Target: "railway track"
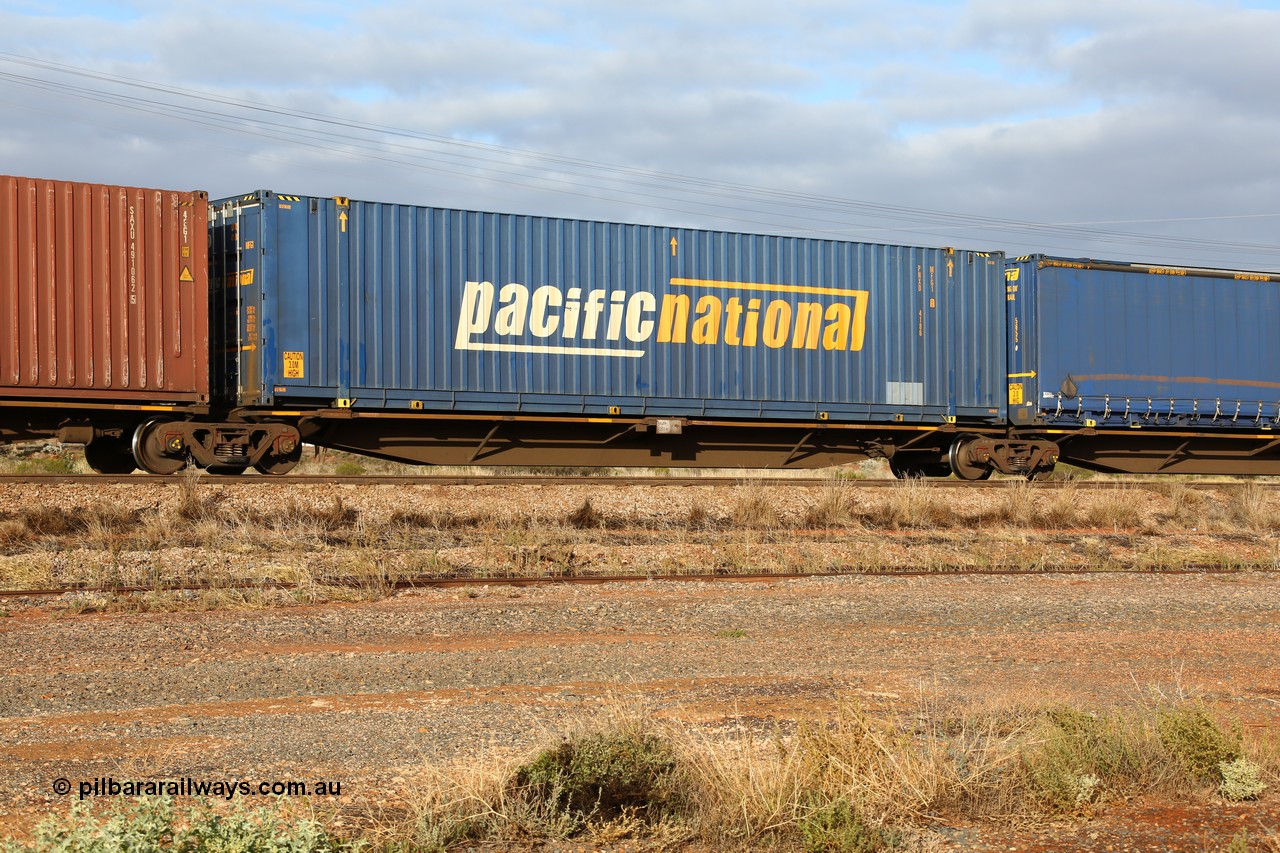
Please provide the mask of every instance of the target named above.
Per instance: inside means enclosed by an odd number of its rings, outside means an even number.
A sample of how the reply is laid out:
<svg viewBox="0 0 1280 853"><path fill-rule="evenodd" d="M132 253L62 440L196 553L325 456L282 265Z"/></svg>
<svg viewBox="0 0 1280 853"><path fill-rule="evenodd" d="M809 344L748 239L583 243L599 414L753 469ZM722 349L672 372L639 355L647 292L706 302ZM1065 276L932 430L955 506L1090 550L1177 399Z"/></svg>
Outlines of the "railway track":
<svg viewBox="0 0 1280 853"><path fill-rule="evenodd" d="M613 583L670 582L708 583L767 583L776 581L849 577L997 576L1126 574L1133 575L1184 575L1197 574L1220 575L1239 574L1243 569L1213 564L1186 564L1175 568L1123 569L1101 572L1095 569L1039 569L1016 566L992 566L941 571L935 568L899 568L825 572L730 573L617 575L554 575L535 577L492 576L476 577L417 577L394 579L360 577L327 579L320 583L266 582L211 584L207 583L116 586L68 586L36 589L0 590L0 598L46 598L78 593L110 595L156 592L189 592L267 590L287 590L317 586L364 588L375 587L389 592L419 589L441 589L486 586L521 587L556 585L599 585Z"/></svg>
<svg viewBox="0 0 1280 853"><path fill-rule="evenodd" d="M808 477L783 477L745 474L741 476L705 476L463 475L441 474L407 475L293 475L282 477L248 474L236 476L200 474L199 483L215 485L377 485L494 486L532 485L549 486L620 486L677 487L698 486L715 487L749 485L816 487L840 483L859 488L890 488L901 485L903 481L892 479L844 479L830 476ZM58 485L63 484L174 484L181 482L182 476L162 476L137 473L123 476L90 474L0 474L0 484ZM1030 483L1037 490L1054 490L1073 485L1096 489L1121 489L1164 482L1158 479L1109 479L1105 480L1047 480ZM998 489L1014 487L1027 481L1015 478L981 481L966 481L951 479L929 479L924 481L930 488L953 489ZM1188 488L1211 489L1243 484L1246 480L1219 479L1183 481ZM1257 481L1257 485L1268 490L1280 489L1280 482Z"/></svg>

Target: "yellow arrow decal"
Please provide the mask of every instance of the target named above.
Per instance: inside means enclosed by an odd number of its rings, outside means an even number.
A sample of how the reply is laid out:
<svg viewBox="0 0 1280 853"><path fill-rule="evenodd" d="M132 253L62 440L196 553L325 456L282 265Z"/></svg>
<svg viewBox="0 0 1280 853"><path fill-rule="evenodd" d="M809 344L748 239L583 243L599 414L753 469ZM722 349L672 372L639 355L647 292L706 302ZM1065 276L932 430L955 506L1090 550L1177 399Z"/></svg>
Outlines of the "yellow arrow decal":
<svg viewBox="0 0 1280 853"><path fill-rule="evenodd" d="M1012 373L1008 374L1008 378L1033 378L1037 375L1035 371L1020 373Z"/></svg>
<svg viewBox="0 0 1280 853"><path fill-rule="evenodd" d="M347 228L348 215L344 210L339 216L341 232L346 234Z"/></svg>

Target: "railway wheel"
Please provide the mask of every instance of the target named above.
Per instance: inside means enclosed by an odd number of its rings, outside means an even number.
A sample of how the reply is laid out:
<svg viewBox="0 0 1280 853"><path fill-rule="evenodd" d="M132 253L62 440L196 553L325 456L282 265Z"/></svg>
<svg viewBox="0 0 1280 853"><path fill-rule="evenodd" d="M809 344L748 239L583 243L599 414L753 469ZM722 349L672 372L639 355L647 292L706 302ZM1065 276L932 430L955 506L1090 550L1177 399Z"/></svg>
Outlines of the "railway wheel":
<svg viewBox="0 0 1280 853"><path fill-rule="evenodd" d="M970 481L980 481L989 479L992 473L992 469L988 463L975 461L970 451L974 439L968 439L960 438L952 445L948 454L949 468L959 479Z"/></svg>
<svg viewBox="0 0 1280 853"><path fill-rule="evenodd" d="M118 475L130 474L138 468L127 440L101 437L84 446L85 459L90 468L99 474Z"/></svg>
<svg viewBox="0 0 1280 853"><path fill-rule="evenodd" d="M291 449L286 452L276 453L269 453L263 456L254 466L261 473L271 475L283 475L288 473L297 465L301 458L302 448L301 442L296 442Z"/></svg>
<svg viewBox="0 0 1280 853"><path fill-rule="evenodd" d="M132 441L132 456L138 467L152 474L163 475L173 474L185 467L187 463L186 452L179 439L176 447L169 446L165 428L168 422L163 419L152 419L139 425L134 433Z"/></svg>

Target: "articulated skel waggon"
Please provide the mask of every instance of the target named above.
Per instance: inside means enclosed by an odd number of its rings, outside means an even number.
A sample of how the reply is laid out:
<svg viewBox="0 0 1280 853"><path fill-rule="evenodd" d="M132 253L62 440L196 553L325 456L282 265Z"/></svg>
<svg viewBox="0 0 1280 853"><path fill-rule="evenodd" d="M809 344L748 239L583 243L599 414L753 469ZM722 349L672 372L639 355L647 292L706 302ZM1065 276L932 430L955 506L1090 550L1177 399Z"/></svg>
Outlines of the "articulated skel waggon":
<svg viewBox="0 0 1280 853"><path fill-rule="evenodd" d="M1000 433L1004 414L1002 260L999 255L487 213L330 199L288 197L262 192L213 204L212 281L223 290L234 358L218 375L240 381L229 393L244 407L294 413L306 441L375 455L430 463L817 467L865 457L884 447L930 448L934 459L958 424Z"/></svg>
<svg viewBox="0 0 1280 853"><path fill-rule="evenodd" d="M1280 385L1275 366L1249 361L1278 317L1275 279L1253 274L1202 298L1201 281L1227 283L1226 274L1103 265L1038 257L1006 263L1001 253L872 244L513 215L258 192L205 204L204 195L5 178L0 206L0 382L0 441L51 436L82 443L95 470L170 473L192 463L216 471L287 472L297 463L303 442L424 464L818 467L883 456L897 475L984 478L993 471L1036 476L1061 459L1106 470L1280 472L1280 455L1270 440ZM1251 323L1236 327L1231 360L1214 347L1156 349L1147 341L1182 299L1236 306ZM1149 306L1142 321L1117 309L1132 302ZM1223 335L1226 315L1213 318L1213 334Z"/></svg>

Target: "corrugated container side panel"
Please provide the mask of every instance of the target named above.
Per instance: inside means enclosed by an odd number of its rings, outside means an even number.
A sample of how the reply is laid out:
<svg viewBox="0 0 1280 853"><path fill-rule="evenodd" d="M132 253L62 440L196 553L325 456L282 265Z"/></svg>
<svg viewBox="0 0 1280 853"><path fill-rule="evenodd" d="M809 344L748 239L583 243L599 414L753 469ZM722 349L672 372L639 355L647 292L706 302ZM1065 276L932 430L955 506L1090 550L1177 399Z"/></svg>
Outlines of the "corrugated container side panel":
<svg viewBox="0 0 1280 853"><path fill-rule="evenodd" d="M9 396L90 396L150 400L203 400L209 396L206 195L0 176L0 307L5 340L0 345L0 393Z"/></svg>
<svg viewBox="0 0 1280 853"><path fill-rule="evenodd" d="M1169 272L1047 266L1039 260L1020 266L1034 290L1034 336L1029 341L1035 354L1040 412L1053 418L1061 402L1064 414L1074 416L1077 411L1121 417L1126 408L1132 413L1200 415L1202 425L1230 426L1238 411L1252 425L1260 410L1269 420L1280 411L1280 362L1268 357L1280 315L1280 282L1200 273L1191 270Z"/></svg>
<svg viewBox="0 0 1280 853"><path fill-rule="evenodd" d="M275 328L279 340L264 348L264 370L283 397L407 400L430 393L433 405L503 408L575 404L593 412L613 401L631 410L698 409L744 414L758 409L811 417L828 406L889 417L893 411L992 415L1003 410L1003 283L1000 259L941 250L547 218L316 199L286 205L265 194L266 288L276 291L274 304L264 292L264 329ZM305 352L305 377L279 378L281 352Z"/></svg>

